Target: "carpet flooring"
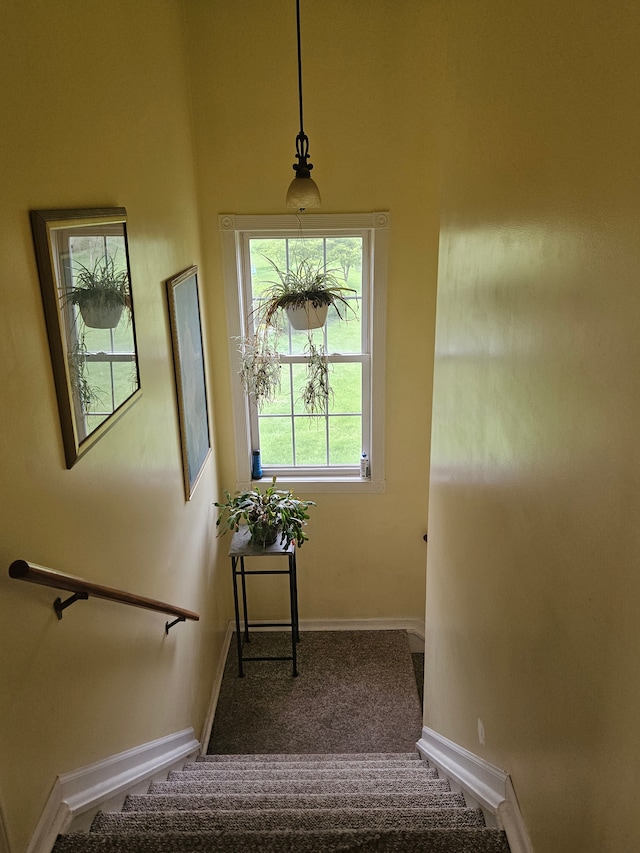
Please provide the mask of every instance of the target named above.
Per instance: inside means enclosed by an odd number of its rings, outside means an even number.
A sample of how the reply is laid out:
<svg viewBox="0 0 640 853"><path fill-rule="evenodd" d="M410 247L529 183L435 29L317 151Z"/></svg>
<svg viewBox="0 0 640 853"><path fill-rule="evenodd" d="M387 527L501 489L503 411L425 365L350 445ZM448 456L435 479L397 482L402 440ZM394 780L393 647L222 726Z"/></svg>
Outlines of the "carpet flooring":
<svg viewBox="0 0 640 853"><path fill-rule="evenodd" d="M413 661L406 633L401 631L302 632L298 650L298 678L292 678L290 661L257 661L244 663L245 677L238 678L235 636L230 646L208 750L210 754L405 752L414 750L421 733L422 715ZM290 655L290 635L286 632L254 632L251 636L251 655Z"/></svg>
<svg viewBox="0 0 640 853"><path fill-rule="evenodd" d="M448 782L419 757L414 745L420 734L422 658L411 654L405 632L304 632L299 648L299 677L292 678L290 661L247 662L245 678L238 678L235 644L228 655L208 754L169 773L166 781L152 781L146 793L127 796L120 812L98 812L89 832L59 835L53 853L510 853L504 832L486 827L481 809L467 806L463 795L452 791ZM285 633L255 633L252 638L252 654L287 654L289 638Z"/></svg>

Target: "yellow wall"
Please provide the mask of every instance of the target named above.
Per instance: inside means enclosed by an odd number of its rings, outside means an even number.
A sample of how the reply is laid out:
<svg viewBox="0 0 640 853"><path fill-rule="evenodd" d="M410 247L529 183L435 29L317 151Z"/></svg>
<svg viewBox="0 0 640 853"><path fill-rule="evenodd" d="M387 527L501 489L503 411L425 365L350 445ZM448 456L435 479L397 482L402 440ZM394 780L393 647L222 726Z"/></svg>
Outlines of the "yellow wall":
<svg viewBox="0 0 640 853"><path fill-rule="evenodd" d="M51 607L56 592L0 577L1 672L0 796L13 851L23 851L57 775L191 725L199 736L226 623L231 611L226 546L212 537L219 486L235 488L233 423L230 414L228 346L217 213L283 212L298 128L294 6L287 0L214 4L200 0L113 0L106 9L78 0L28 1L5 8L0 40L2 197L0 203L0 377L1 563L20 558L201 611L202 622L177 626L166 639L163 616L95 600L75 604L58 623ZM385 209L392 213L387 326L387 490L384 495L320 496L309 530L312 539L301 556L300 607L302 618L422 617L423 612L429 430L438 221L433 123L437 70L434 6L415 0L374 3L310 0L304 11L305 109L317 177L327 212ZM66 471L29 220L30 208L112 206L127 207L143 398L70 470ZM173 371L164 280L193 263L199 264L206 325L215 451L192 501L184 502ZM284 600L265 591L263 617L280 616Z"/></svg>
<svg viewBox="0 0 640 853"><path fill-rule="evenodd" d="M57 775L191 725L200 734L229 606L227 574L220 582L213 569L217 547L212 542L216 473L213 456L190 504L184 501L175 393L164 280L193 263L201 263L181 4L168 0L111 0L106 6L74 0L4 4L0 42L0 170L2 174L0 208L0 469L1 473L0 602L0 793L13 851L23 850ZM72 469L66 471L28 214L30 208L99 206L122 205L127 209L143 397ZM96 600L75 604L58 623L51 605L58 592L8 579L7 568L16 557L200 611L203 621L176 626L165 638L163 615ZM206 275L200 277L206 301Z"/></svg>
<svg viewBox="0 0 640 853"><path fill-rule="evenodd" d="M511 773L536 853L614 853L635 848L640 834L640 813L637 806L640 684L637 674L640 539L640 458L638 451L640 348L639 160L638 156L640 71L637 48L640 10L636 4L489 1L481 4L447 0L448 108L441 125L444 172L436 356L427 596L427 725ZM478 742L478 718L484 723L486 746Z"/></svg>
<svg viewBox="0 0 640 853"><path fill-rule="evenodd" d="M437 68L432 3L414 1L365 3L355 0L311 0L301 4L305 126L310 139L311 160L323 200L322 212L389 210L392 217L387 312L386 493L381 495L317 495L307 489L302 496L318 500L308 529L310 540L300 555L300 612L302 618L346 618L423 617L427 482L437 246L437 189L432 116ZM219 213L285 213L284 196L292 176L298 120L295 5L291 0L257 3L250 0L213 4L207 0L190 0L187 11L203 236L203 252L216 295L209 303L212 357L219 368L213 378L216 397L216 425L225 453L220 456L221 483L232 491L236 488L229 378L228 332L223 299L221 252L217 219ZM259 591L261 618L282 616L283 600L274 598L266 582Z"/></svg>

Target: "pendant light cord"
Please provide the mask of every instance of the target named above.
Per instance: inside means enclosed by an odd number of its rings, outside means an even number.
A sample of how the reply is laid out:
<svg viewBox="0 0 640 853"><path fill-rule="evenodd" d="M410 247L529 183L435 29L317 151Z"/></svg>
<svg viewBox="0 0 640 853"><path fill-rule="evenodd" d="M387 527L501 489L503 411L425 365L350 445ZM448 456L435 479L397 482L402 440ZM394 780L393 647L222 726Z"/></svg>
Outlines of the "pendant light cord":
<svg viewBox="0 0 640 853"><path fill-rule="evenodd" d="M298 67L299 100L300 124L300 133L304 134L303 125L303 106L302 83L301 43L300 12L300 0L296 0L297 37Z"/></svg>

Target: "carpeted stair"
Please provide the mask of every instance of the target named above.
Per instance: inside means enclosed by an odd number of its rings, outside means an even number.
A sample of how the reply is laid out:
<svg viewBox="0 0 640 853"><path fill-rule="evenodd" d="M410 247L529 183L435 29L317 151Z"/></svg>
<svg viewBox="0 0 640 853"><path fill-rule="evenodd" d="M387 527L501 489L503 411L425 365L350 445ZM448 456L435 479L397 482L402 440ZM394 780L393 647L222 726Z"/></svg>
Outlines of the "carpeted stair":
<svg viewBox="0 0 640 853"><path fill-rule="evenodd" d="M504 832L486 827L481 810L466 807L463 795L451 792L448 784L415 753L361 754L350 753L337 755L208 755L186 765L182 771L170 773L167 781L152 783L147 794L128 796L120 813L98 813L89 832L60 835L52 853L246 853L325 853L329 851L373 853L510 853Z"/></svg>

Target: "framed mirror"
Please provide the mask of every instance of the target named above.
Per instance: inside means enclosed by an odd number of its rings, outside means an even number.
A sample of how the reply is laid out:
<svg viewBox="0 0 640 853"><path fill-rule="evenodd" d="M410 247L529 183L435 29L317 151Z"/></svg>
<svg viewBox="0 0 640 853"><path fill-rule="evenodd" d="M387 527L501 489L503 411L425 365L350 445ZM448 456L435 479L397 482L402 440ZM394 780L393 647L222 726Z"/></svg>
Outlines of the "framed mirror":
<svg viewBox="0 0 640 853"><path fill-rule="evenodd" d="M127 237L126 211L123 207L67 210L32 210L30 214L58 403L67 469L72 466L141 395Z"/></svg>

